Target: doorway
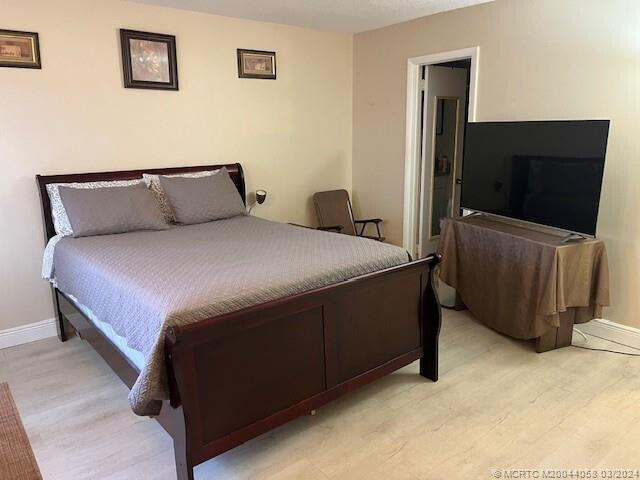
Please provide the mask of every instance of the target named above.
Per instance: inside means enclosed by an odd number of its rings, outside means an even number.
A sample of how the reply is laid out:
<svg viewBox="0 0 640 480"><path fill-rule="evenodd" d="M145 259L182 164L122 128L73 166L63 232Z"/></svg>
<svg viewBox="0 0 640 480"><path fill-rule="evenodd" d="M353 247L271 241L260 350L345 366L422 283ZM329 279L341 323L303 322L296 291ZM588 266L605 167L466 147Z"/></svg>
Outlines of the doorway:
<svg viewBox="0 0 640 480"><path fill-rule="evenodd" d="M435 110L433 169L430 188L430 206L425 224L428 229L425 234L429 240L438 239L440 234L440 220L445 217L455 215L456 208L459 204L459 186L456 182L461 146L459 136L464 137L463 133L459 127L461 97L434 96Z"/></svg>
<svg viewBox="0 0 640 480"><path fill-rule="evenodd" d="M407 137L405 163L405 180L403 234L403 246L416 258L421 258L436 250L440 232L440 218L458 214L459 208L465 128L467 121L475 121L475 105L479 48L475 47L456 51L413 58L408 60L407 111Z"/></svg>
<svg viewBox="0 0 640 480"><path fill-rule="evenodd" d="M466 59L423 67L424 75L429 77L428 89L424 90L422 110L421 151L422 179L420 201L421 221L419 227L418 250L421 257L437 250L440 232L440 220L448 216L458 216L459 209L463 151L467 117L464 112L468 110L468 90L470 66L470 60Z"/></svg>

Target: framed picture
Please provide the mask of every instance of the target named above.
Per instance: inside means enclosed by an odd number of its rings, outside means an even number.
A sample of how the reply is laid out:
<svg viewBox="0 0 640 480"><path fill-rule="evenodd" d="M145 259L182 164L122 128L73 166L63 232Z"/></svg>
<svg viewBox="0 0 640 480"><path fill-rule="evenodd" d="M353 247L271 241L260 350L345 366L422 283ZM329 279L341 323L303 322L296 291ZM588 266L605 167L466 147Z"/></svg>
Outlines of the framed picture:
<svg viewBox="0 0 640 480"><path fill-rule="evenodd" d="M7 30L0 30L0 67L36 68L37 69L41 68L38 33Z"/></svg>
<svg viewBox="0 0 640 480"><path fill-rule="evenodd" d="M176 36L120 29L124 83L125 88L159 89L164 90L178 90L178 83L176 49Z"/></svg>
<svg viewBox="0 0 640 480"><path fill-rule="evenodd" d="M276 79L276 52L253 50L241 49L237 49L238 74L239 78L275 79Z"/></svg>

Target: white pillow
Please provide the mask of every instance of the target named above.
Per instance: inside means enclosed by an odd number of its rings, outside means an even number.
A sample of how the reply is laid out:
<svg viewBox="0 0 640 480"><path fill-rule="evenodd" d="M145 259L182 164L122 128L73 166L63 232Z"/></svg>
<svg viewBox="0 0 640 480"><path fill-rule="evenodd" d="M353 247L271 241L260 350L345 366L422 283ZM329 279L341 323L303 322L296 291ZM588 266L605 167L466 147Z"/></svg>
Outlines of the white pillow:
<svg viewBox="0 0 640 480"><path fill-rule="evenodd" d="M73 234L73 230L67 214L62 203L59 192L59 187L62 186L74 188L88 189L92 189L110 187L118 187L134 185L144 182L142 179L136 179L134 180L124 180L110 181L88 182L60 183L51 183L46 186L50 201L52 216L56 233L65 236L69 236Z"/></svg>
<svg viewBox="0 0 640 480"><path fill-rule="evenodd" d="M166 196L160 184L158 174L151 174L143 173L143 179L147 185L154 194L162 212L165 218L169 222L175 222L175 218L173 212ZM168 177L199 178L213 175L215 173L220 169L215 170L205 171L200 171L189 173L185 173L169 175L164 175Z"/></svg>

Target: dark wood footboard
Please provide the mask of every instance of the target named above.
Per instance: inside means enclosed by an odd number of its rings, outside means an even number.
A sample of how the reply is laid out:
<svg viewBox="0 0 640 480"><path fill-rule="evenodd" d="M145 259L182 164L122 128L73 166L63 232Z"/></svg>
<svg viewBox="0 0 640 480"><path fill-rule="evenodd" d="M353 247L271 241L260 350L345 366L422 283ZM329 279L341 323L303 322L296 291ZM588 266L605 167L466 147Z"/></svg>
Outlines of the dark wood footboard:
<svg viewBox="0 0 640 480"><path fill-rule="evenodd" d="M420 261L378 272L334 285L210 319L183 327L170 329L167 338L167 351L173 399L164 405L161 418L183 417L184 421L177 432L171 432L174 438L178 479L193 479L192 467L420 358L420 374L436 382L438 375L438 338L440 327L440 309L431 276L438 257L432 256Z"/></svg>

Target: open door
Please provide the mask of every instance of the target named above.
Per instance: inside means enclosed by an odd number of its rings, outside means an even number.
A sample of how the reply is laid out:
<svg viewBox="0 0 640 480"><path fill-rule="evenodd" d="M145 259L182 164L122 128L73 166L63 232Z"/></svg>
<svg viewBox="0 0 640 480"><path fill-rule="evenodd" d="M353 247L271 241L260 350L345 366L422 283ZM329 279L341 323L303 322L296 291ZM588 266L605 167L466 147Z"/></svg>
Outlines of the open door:
<svg viewBox="0 0 640 480"><path fill-rule="evenodd" d="M425 75L422 120L422 139L421 162L422 167L419 233L418 251L421 258L437 250L440 232L440 220L445 217L458 215L460 200L460 181L462 170L462 156L466 116L465 109L467 102L467 69L432 65L426 67Z"/></svg>

